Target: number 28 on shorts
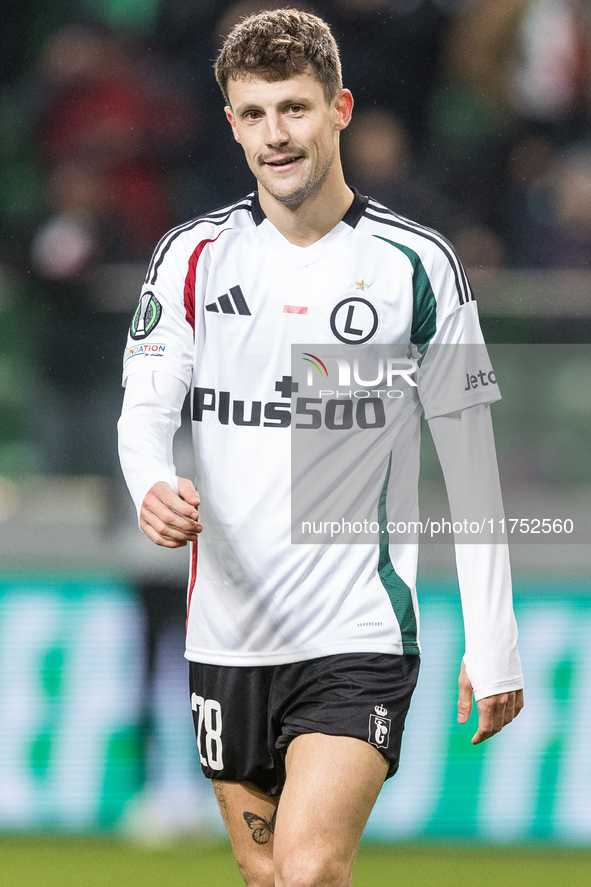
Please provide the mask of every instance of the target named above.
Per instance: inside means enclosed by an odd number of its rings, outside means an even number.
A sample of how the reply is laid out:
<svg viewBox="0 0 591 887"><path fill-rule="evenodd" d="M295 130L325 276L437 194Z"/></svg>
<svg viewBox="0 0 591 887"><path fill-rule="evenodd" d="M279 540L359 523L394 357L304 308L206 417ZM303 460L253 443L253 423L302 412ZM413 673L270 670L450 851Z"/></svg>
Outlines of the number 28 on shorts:
<svg viewBox="0 0 591 887"><path fill-rule="evenodd" d="M197 713L198 719L196 732L201 764L209 767L213 770L223 770L222 735L222 716L220 703L216 700L203 698L192 692L191 699L192 710Z"/></svg>

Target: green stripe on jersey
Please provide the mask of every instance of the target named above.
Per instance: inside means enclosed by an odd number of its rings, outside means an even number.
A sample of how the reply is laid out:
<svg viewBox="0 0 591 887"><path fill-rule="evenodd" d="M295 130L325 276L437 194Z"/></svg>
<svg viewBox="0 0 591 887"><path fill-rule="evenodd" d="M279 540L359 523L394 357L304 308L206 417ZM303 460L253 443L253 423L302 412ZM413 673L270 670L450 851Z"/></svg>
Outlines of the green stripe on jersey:
<svg viewBox="0 0 591 887"><path fill-rule="evenodd" d="M426 347L436 332L436 299L428 275L418 254L411 248L378 235L373 235L378 238L398 249L406 255L413 267L413 313L410 342L419 347Z"/></svg>
<svg viewBox="0 0 591 887"><path fill-rule="evenodd" d="M380 495L378 507L378 516L380 539L385 537L386 541L379 544L378 574L384 587L387 592L401 631L403 650L404 654L419 654L419 650L417 638L417 626L412 597L411 590L397 574L390 559L389 548L389 535L387 531L387 517L386 506L388 486L391 472L392 454L391 452L385 479Z"/></svg>

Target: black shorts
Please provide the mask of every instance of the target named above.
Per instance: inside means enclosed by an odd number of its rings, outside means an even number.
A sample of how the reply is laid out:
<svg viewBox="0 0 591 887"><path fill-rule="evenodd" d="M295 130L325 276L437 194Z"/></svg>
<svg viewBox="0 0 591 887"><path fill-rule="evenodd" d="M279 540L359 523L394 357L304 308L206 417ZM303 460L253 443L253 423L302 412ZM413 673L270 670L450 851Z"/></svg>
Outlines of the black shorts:
<svg viewBox="0 0 591 887"><path fill-rule="evenodd" d="M291 739L300 734L317 732L329 735L350 736L373 744L389 762L388 779L398 770L401 741L405 720L418 676L420 656L373 653L355 653L329 656L276 666L234 667L190 662L191 703L202 769L207 778L251 783L270 796L280 795L285 779L285 753Z"/></svg>

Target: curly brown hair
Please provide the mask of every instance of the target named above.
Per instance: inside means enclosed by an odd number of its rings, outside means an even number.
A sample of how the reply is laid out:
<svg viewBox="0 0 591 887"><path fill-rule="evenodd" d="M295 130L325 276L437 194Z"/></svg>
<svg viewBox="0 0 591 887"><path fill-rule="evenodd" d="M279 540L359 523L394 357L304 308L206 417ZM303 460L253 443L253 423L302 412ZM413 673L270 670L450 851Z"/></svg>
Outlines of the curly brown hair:
<svg viewBox="0 0 591 887"><path fill-rule="evenodd" d="M246 76L256 76L271 82L287 79L302 73L310 66L324 91L326 101L330 103L342 85L342 77L338 46L327 24L316 15L292 8L266 11L245 18L234 27L225 40L214 66L216 79L228 105L228 81Z"/></svg>

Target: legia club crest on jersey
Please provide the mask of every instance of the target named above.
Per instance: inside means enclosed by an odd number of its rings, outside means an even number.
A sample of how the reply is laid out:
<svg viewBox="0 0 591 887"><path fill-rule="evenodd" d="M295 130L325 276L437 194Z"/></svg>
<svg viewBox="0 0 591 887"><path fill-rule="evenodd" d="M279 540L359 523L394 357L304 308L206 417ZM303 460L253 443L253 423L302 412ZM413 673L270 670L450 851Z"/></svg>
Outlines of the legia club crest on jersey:
<svg viewBox="0 0 591 887"><path fill-rule="evenodd" d="M387 718L387 709L382 705L376 705L374 709L375 713L370 714L369 719L369 729L368 742L378 748L388 748L390 735L391 719Z"/></svg>
<svg viewBox="0 0 591 887"><path fill-rule="evenodd" d="M133 316L130 328L130 335L135 340L146 338L156 327L161 317L162 311L162 306L152 291L146 291L140 298L138 306Z"/></svg>
<svg viewBox="0 0 591 887"><path fill-rule="evenodd" d="M363 344L372 339L378 329L379 319L377 310L367 299L359 296L354 296L341 300L333 309L330 316L330 324L332 332L337 339L346 344ZM359 289L362 283L364 287L368 285L362 282L357 284Z"/></svg>

